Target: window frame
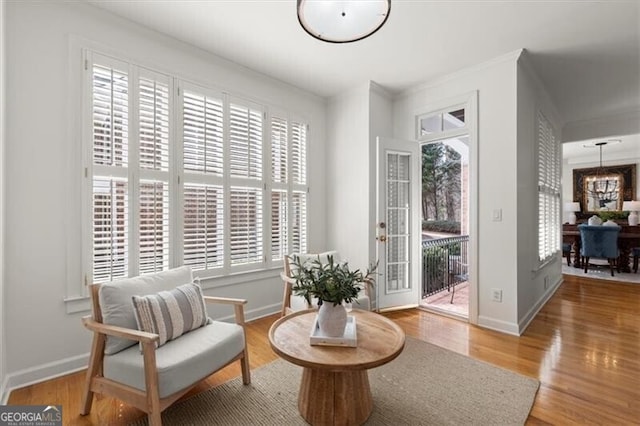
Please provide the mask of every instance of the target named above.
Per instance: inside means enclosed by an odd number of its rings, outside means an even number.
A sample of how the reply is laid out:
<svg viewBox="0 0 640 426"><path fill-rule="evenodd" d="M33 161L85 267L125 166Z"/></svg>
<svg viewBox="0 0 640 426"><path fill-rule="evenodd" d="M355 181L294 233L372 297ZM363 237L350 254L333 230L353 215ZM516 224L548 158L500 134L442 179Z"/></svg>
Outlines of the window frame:
<svg viewBox="0 0 640 426"><path fill-rule="evenodd" d="M194 275L204 279L215 278L221 283L234 282L233 276L250 272L260 276L270 270L282 267L283 260L271 260L271 200L270 196L271 164L270 111L283 111L267 102L253 100L249 97L232 95L210 85L196 84L176 74L157 71L126 59L115 53L104 53L101 49L81 43L77 48L81 51L83 68L79 94L81 113L78 127L80 135L82 174L81 193L80 234L82 286L69 285L66 300L74 303L88 296L88 286L93 281L93 235L91 231L93 221L91 201L93 197L92 182L94 177L92 111L93 106L92 79L94 64L114 66L127 72L129 93L128 104L129 127L128 132L129 146L127 184L131 200L128 224L128 271L125 276L138 276L140 244L138 228L139 224L139 183L144 179L143 175L156 175L156 171L142 171L138 162L139 136L139 93L140 77L147 74L164 76L169 84L169 157L168 183L169 189L169 269L184 264L184 185L186 181L183 167L182 96L184 88L193 87L222 95L226 113L231 101L259 108L262 114L262 144L261 179L249 183L241 178L229 176L228 151L229 116L225 114L223 119L225 130L223 141L225 171L221 179L225 201L223 267L194 271ZM245 265L230 265L228 233L230 226L228 218L230 190L234 183L254 187L259 191L262 197L261 219L262 233L261 249L262 261ZM309 191L308 156L310 141L308 120L295 116L306 127L305 178L306 202L308 219ZM287 223L289 240L286 245L291 253L291 220ZM307 222L304 234L308 246L309 233ZM67 312L77 312L83 309L73 307ZM291 189L287 188L288 199L291 199ZM215 283L210 283L204 288L213 287ZM286 117L294 117L290 112ZM77 111L73 106L71 111Z"/></svg>

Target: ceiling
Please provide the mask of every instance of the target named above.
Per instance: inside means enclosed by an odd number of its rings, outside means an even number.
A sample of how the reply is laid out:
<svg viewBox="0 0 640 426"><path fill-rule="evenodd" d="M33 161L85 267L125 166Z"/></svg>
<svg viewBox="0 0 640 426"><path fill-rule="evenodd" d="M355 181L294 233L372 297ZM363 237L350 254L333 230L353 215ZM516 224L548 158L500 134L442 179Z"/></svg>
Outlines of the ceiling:
<svg viewBox="0 0 640 426"><path fill-rule="evenodd" d="M565 122L612 116L622 112L640 110L640 1L584 1L580 0L510 1L447 1L393 0L390 16L385 26L369 38L351 44L328 44L311 37L298 25L295 0L126 1L118 0L86 0L94 5L265 74L324 97L334 96L356 85L372 80L396 93L446 74L486 61L521 48L527 49L536 70L549 91Z"/></svg>

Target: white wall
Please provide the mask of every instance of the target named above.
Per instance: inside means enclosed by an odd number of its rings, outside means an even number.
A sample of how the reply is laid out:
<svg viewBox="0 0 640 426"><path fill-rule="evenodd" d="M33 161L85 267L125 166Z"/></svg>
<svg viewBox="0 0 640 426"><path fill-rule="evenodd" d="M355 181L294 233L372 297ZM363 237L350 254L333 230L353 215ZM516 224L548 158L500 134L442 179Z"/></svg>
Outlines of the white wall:
<svg viewBox="0 0 640 426"><path fill-rule="evenodd" d="M5 249L4 251L5 219L5 192L4 188L5 182L5 138L6 116L5 90L6 52L6 4L5 0L0 0L0 404L6 404L4 396L6 372L5 317L5 281L4 277L5 273L4 263Z"/></svg>
<svg viewBox="0 0 640 426"><path fill-rule="evenodd" d="M525 51L517 63L517 209L517 264L518 268L517 281L517 314L519 333L523 332L526 327L546 301L553 293L562 280L561 266L562 258L558 256L541 268L538 267L537 236L538 227L537 172L537 115L540 110L554 127L558 145L560 146L562 125L555 107L541 82L529 62Z"/></svg>
<svg viewBox="0 0 640 426"><path fill-rule="evenodd" d="M415 116L424 110L425 106L436 104L445 105L448 99L453 99L478 90L478 181L477 205L471 205L471 211L477 215L477 228L474 236L472 228L471 238L477 238L478 324L511 333L518 334L517 315L517 254L514 249L517 245L517 208L516 79L516 61L519 51L409 90L394 101L394 136L405 139L415 139ZM503 303L491 302L491 288L503 289ZM493 209L502 209L502 222L491 221Z"/></svg>
<svg viewBox="0 0 640 426"><path fill-rule="evenodd" d="M80 66L79 56L70 58L69 35L75 35L119 52L143 65L172 73L202 84L211 85L273 104L306 117L310 125L309 168L311 191L309 201L309 246L311 250L325 247L325 104L324 100L295 88L136 25L87 4L72 2L10 2L7 6L8 37L7 92L7 119L6 172L12 183L6 190L6 251L5 260L6 320L6 371L10 377L10 385L16 386L85 366L91 335L81 327L80 314L67 314L64 299L68 282L74 284L80 277L80 186L78 156L79 142L72 124L79 111L66 105L71 89L81 82L70 81L71 67ZM244 275L245 283L232 285L228 279L207 281L204 286L220 286L207 294L244 297L248 299L248 317L280 311L282 284L275 270L267 273Z"/></svg>
<svg viewBox="0 0 640 426"><path fill-rule="evenodd" d="M392 97L384 88L371 81L370 88L369 134L369 205L368 231L369 253L369 264L376 263L381 255L377 253L379 243L375 239L377 232L376 225L377 219L377 195L376 190L378 182L377 173L377 137L391 137L393 134L393 102ZM369 293L374 297L376 292ZM377 305L377 299L372 302Z"/></svg>
<svg viewBox="0 0 640 426"><path fill-rule="evenodd" d="M327 107L327 171L326 175L327 191L327 249L336 249L354 268L366 268L369 262L369 210L370 206L369 181L370 162L369 155L370 146L369 133L369 84L368 82L329 100Z"/></svg>

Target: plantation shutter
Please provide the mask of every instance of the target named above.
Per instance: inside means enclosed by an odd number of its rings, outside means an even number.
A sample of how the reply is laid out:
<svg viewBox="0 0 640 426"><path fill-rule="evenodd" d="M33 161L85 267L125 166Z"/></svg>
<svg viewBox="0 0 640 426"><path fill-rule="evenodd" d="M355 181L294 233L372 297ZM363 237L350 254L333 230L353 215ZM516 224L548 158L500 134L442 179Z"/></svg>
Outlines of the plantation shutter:
<svg viewBox="0 0 640 426"><path fill-rule="evenodd" d="M223 186L224 160L223 151L224 129L224 105L221 94L194 87L183 90L182 99L183 167L185 179L183 194L183 254L184 264L190 266L195 270L221 268L224 263L224 193Z"/></svg>
<svg viewBox="0 0 640 426"><path fill-rule="evenodd" d="M139 159L140 175L138 204L139 274L158 272L169 268L169 104L169 78L141 70L141 76L139 80L139 105L138 112L139 134Z"/></svg>
<svg viewBox="0 0 640 426"><path fill-rule="evenodd" d="M538 257L540 262L546 261L560 250L560 200L561 196L560 192L561 176L560 149L550 123L542 113L538 113Z"/></svg>
<svg viewBox="0 0 640 426"><path fill-rule="evenodd" d="M184 264L190 266L194 269L211 269L223 266L224 257L223 202L223 187L211 185L185 184L184 189Z"/></svg>
<svg viewBox="0 0 640 426"><path fill-rule="evenodd" d="M307 128L305 124L293 122L291 126L292 140L291 146L292 156L291 166L292 170L293 182L295 184L305 185L307 183L306 158Z"/></svg>
<svg viewBox="0 0 640 426"><path fill-rule="evenodd" d="M230 260L231 266L264 262L263 245L263 119L264 114L260 106L237 99L232 99L229 106L229 141L230 193L229 220Z"/></svg>
<svg viewBox="0 0 640 426"><path fill-rule="evenodd" d="M307 253L307 200L305 192L299 192L293 191L292 210L292 225L291 229L292 239L292 251L298 253Z"/></svg>
<svg viewBox="0 0 640 426"><path fill-rule="evenodd" d="M307 125L299 122L293 121L291 124L291 168L293 192L292 197L291 227L292 243L292 251L305 253L307 250L307 175L306 159L307 141Z"/></svg>
<svg viewBox="0 0 640 426"><path fill-rule="evenodd" d="M273 190L271 200L271 256L272 260L283 260L284 256L288 254L288 201L287 192L284 190Z"/></svg>
<svg viewBox="0 0 640 426"><path fill-rule="evenodd" d="M92 211L91 215L92 229L92 279L95 284L128 276L129 270L129 182L128 174L129 158L129 79L126 64L106 58L99 58L101 64L91 64L91 129Z"/></svg>
<svg viewBox="0 0 640 426"><path fill-rule="evenodd" d="M231 187L230 194L230 249L231 265L236 265L254 263L263 261L262 234L262 189Z"/></svg>

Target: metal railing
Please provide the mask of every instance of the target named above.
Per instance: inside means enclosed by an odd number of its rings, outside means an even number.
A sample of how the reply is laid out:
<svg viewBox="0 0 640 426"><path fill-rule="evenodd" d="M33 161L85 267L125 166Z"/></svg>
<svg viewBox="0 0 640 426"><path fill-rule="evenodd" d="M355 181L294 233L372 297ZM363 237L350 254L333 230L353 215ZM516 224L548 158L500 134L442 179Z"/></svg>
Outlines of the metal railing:
<svg viewBox="0 0 640 426"><path fill-rule="evenodd" d="M422 298L447 290L451 290L457 284L467 281L468 277L468 247L469 235L422 241L423 262L422 269Z"/></svg>

